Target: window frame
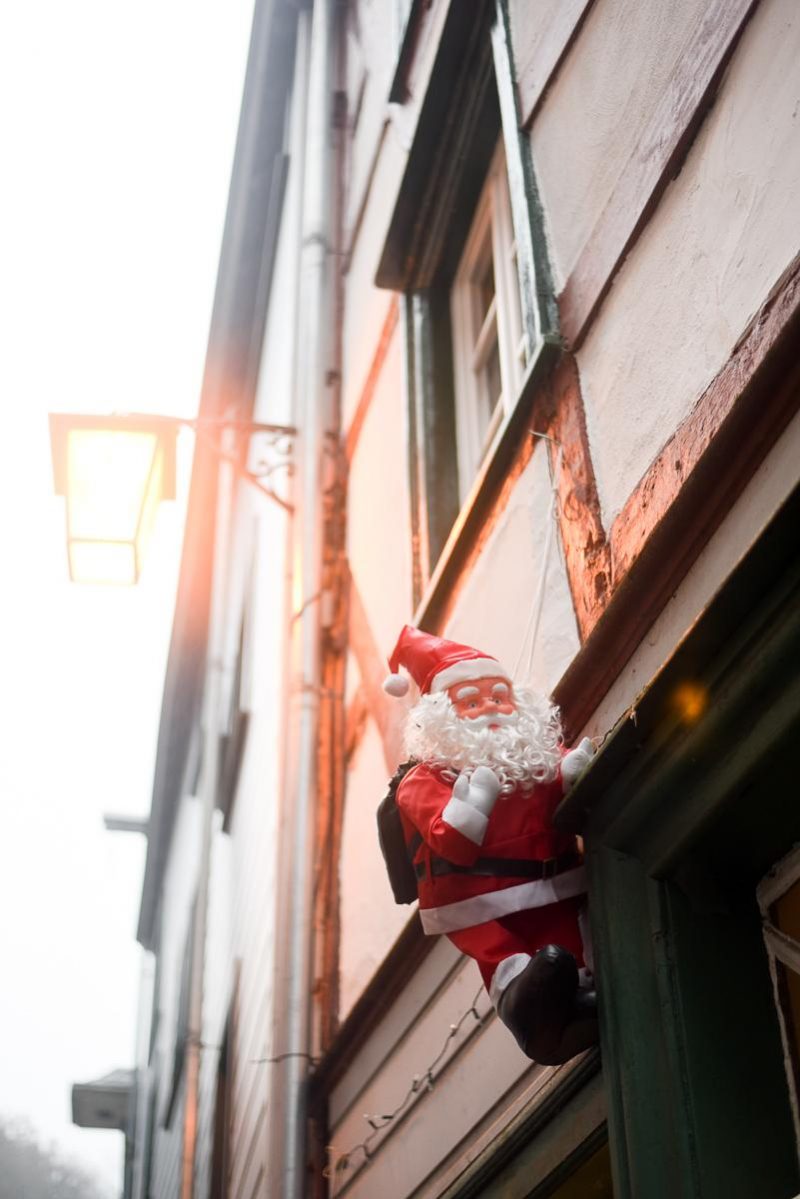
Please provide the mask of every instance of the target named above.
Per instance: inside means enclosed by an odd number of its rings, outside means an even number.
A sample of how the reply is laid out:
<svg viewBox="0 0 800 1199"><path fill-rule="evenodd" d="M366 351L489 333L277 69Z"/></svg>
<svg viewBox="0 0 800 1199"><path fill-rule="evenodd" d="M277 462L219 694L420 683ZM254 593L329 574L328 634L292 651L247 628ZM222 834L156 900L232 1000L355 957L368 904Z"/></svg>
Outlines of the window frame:
<svg viewBox="0 0 800 1199"><path fill-rule="evenodd" d="M457 5L449 5L424 95L410 102L411 146L375 276L376 285L400 293L407 391L408 461L412 540L412 598L417 624L433 619L459 563L477 534L496 486L508 467L530 415L529 404L559 353L558 314L529 142L519 120L507 0L481 0L469 24L460 19ZM450 289L498 141L504 145L513 241L516 248L520 312L528 364L504 406L497 429L477 468L457 470L455 392L450 313ZM398 80L411 70L416 43L411 35L421 19L422 6L414 0L398 67ZM389 99L402 106L409 95L398 84Z"/></svg>
<svg viewBox="0 0 800 1199"><path fill-rule="evenodd" d="M499 429L516 401L527 361L527 338L523 333L518 276L516 268L516 243L512 220L504 144L501 136L493 156L450 291L450 305L459 489L460 501L464 502ZM480 412L487 399L478 378L495 346L498 354L501 390L487 423L481 419ZM495 293L484 315L476 310L476 279L488 263L489 258L491 262Z"/></svg>
<svg viewBox="0 0 800 1199"><path fill-rule="evenodd" d="M800 879L800 846L796 846L789 854L775 864L758 885L756 894L762 921L762 928L783 1052L786 1078L798 1153L800 1159L800 1029L795 1035L788 1022L785 1007L787 1001L783 989L779 965L800 977L800 943L772 923L772 911L775 905Z"/></svg>

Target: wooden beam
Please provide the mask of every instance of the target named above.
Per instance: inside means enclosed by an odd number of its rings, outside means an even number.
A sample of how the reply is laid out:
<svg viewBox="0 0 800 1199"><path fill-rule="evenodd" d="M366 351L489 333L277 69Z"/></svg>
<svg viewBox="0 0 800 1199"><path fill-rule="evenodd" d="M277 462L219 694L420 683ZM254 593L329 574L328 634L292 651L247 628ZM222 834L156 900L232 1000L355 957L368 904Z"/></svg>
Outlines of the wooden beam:
<svg viewBox="0 0 800 1199"><path fill-rule="evenodd" d="M577 732L591 715L647 631L800 406L800 254L787 269L738 342L733 353L643 479L610 532L611 588L609 602L554 691L572 732Z"/></svg>
<svg viewBox="0 0 800 1199"><path fill-rule="evenodd" d="M345 450L347 462L351 462L355 454L361 432L374 396L398 320L399 308L397 297L393 297L389 305L365 382L345 438Z"/></svg>
<svg viewBox="0 0 800 1199"><path fill-rule="evenodd" d="M711 103L724 72L746 24L756 6L758 0L709 0L691 52L681 57L662 96L653 109L637 143L566 282L559 301L562 334L572 349L577 349L623 261L648 222L665 189L679 169Z"/></svg>
<svg viewBox="0 0 800 1199"><path fill-rule="evenodd" d="M605 608L610 592L611 577L609 548L601 517L600 504L586 427L585 415L576 363L573 355L563 355L549 383L551 410L549 432L557 444L550 443L551 460L555 469L559 445L563 452L558 483L558 517L566 569L581 641L585 641Z"/></svg>

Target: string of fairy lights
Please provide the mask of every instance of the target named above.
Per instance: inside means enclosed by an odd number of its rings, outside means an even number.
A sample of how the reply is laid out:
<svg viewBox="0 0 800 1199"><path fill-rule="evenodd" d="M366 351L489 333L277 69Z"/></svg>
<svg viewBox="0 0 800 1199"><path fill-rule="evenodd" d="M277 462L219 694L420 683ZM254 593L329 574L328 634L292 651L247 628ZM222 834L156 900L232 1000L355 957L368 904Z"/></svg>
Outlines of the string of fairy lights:
<svg viewBox="0 0 800 1199"><path fill-rule="evenodd" d="M414 1075L400 1102L389 1113L365 1114L363 1118L372 1129L362 1140L341 1153L332 1145L327 1147L334 1156L333 1162L324 1170L324 1175L332 1181L331 1194L332 1199L340 1192L340 1186L344 1184L346 1172L361 1160L362 1164L370 1161L374 1142L387 1128L401 1116L416 1095L423 1091L428 1092L433 1091L436 1080L434 1072L446 1056L451 1044L465 1023L472 1017L477 1027L483 1026L494 1010L490 1007L482 1014L478 1008L478 1002L485 989L481 986L476 993L469 1007L464 1011L456 1022L450 1024L447 1034L438 1053L422 1072Z"/></svg>
<svg viewBox="0 0 800 1199"><path fill-rule="evenodd" d="M360 1154L363 1164L371 1160L373 1143L386 1129L402 1115L416 1094L433 1091L436 1081L435 1071L447 1055L452 1042L471 1016L474 1020L476 1029L483 1026L494 1011L490 1005L484 1013L479 1010L478 1003L485 991L482 985L476 992L470 1004L455 1022L450 1024L447 1033L437 1054L420 1073L414 1075L406 1091L393 1110L387 1113L365 1114L363 1118L370 1127L370 1131L362 1140L340 1153L334 1145L329 1145L328 1150L335 1158L323 1171L324 1176L332 1181L330 1199L334 1199L344 1182L344 1174L357 1163ZM303 1052L285 1052L272 1056L251 1058L250 1063L254 1065L278 1064L290 1058L302 1057L308 1061L312 1072L319 1064L319 1060L310 1054ZM199 1040L200 1049L221 1053L223 1046Z"/></svg>

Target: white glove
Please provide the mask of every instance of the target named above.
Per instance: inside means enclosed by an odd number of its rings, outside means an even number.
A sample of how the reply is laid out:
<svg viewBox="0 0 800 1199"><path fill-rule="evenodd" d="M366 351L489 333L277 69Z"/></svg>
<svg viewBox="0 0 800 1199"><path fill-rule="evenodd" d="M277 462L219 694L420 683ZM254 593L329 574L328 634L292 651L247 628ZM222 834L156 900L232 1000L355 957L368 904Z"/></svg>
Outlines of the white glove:
<svg viewBox="0 0 800 1199"><path fill-rule="evenodd" d="M487 817L491 814L498 796L501 784L496 774L490 768L483 766L478 768L469 776L463 773L457 778L453 790L453 796L461 801L469 804Z"/></svg>
<svg viewBox="0 0 800 1199"><path fill-rule="evenodd" d="M568 752L562 760L561 769L565 793L570 790L578 778L590 763L596 751L594 746L589 737L584 737L577 747Z"/></svg>

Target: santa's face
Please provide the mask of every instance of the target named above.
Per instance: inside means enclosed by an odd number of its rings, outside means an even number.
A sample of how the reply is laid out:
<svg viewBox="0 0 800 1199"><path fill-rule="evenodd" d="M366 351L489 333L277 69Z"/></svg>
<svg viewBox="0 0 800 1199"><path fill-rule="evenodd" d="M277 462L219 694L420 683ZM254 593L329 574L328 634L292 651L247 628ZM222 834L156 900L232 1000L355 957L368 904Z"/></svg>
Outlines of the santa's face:
<svg viewBox="0 0 800 1199"><path fill-rule="evenodd" d="M557 774L560 757L561 732L557 709L543 696L525 687L512 688L508 679L501 677L462 681L447 690L423 694L409 713L405 733L406 748L409 756L453 773L469 772L479 766L489 766L501 778L501 793L509 794L515 784L528 786L553 779Z"/></svg>
<svg viewBox="0 0 800 1199"><path fill-rule="evenodd" d="M458 683L446 690L457 716L462 719L474 722L472 727L485 727L496 729L507 723L516 711L516 704L510 682L499 676L495 676Z"/></svg>

